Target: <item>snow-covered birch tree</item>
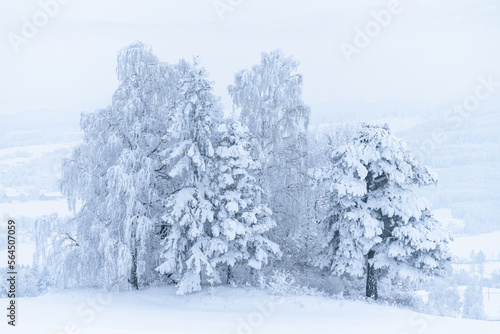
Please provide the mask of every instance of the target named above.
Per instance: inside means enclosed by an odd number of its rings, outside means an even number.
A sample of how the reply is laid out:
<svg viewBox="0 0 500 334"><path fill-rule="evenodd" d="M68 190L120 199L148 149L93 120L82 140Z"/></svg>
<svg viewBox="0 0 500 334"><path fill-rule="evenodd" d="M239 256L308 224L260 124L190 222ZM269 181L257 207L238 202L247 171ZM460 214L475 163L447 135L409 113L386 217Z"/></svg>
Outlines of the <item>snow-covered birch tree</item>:
<svg viewBox="0 0 500 334"><path fill-rule="evenodd" d="M366 275L367 279L366 292L367 297L377 298L377 275L382 273L393 276L421 278L427 275L443 274L448 266L450 255L448 250L449 234L431 214L430 203L418 195L417 189L422 186L435 185L438 177L417 162L403 141L390 133L387 127L364 125L350 145L343 146L331 153L329 166L324 170L323 178L330 185L328 213L323 222L326 238L323 249L316 262L321 267L328 268L332 273L340 275L345 273L359 277Z"/></svg>
<svg viewBox="0 0 500 334"><path fill-rule="evenodd" d="M84 133L84 142L74 150L71 158L63 164L62 191L68 197L71 209L76 210L76 237L81 261L78 265L89 280L110 289L138 288L156 279L154 269L159 263L159 252L155 250L160 242L162 199L169 186L167 181L157 172L162 165L162 159L159 155L164 148L169 124L168 104L174 99L176 79L175 73L170 65L160 62L147 45L137 42L121 50L118 55L117 72L120 85L113 97L112 106L87 114L82 114L81 126Z"/></svg>
<svg viewBox="0 0 500 334"><path fill-rule="evenodd" d="M75 219L62 219L56 214L50 215L41 217L36 220L34 225L36 246L33 258L33 265L41 272L49 274L55 278L55 285L59 288L64 288L90 284L91 282L85 280L88 276L82 273L79 245L75 238Z"/></svg>
<svg viewBox="0 0 500 334"><path fill-rule="evenodd" d="M306 228L309 221L308 210L307 148L307 132L310 110L302 100L302 76L296 73L298 62L290 57L285 57L281 51L277 50L269 53L262 53L260 64L254 66L249 70L243 70L235 75L235 83L228 88L234 105L240 112L240 121L250 129L254 144L253 156L259 160L261 171L257 178L264 191L265 198L273 212L273 218L277 221L277 226L272 233L272 238L281 245L285 255L283 259L302 262L304 241L300 238L307 236Z"/></svg>
<svg viewBox="0 0 500 334"><path fill-rule="evenodd" d="M82 115L81 122L84 140L63 164L62 190L75 214L69 226L57 218L43 218L39 225L37 257L57 271L58 267L47 259L58 255L65 262L62 286L98 285L110 290L135 289L168 279L178 283L180 294L199 290L204 279L215 283L220 282L219 271L222 264L230 267L240 263L258 271L272 257L280 254L279 247L263 235L275 226L270 211L262 199L262 192L252 174L258 174L260 165L251 158L247 130L243 126L229 125L225 131L217 132L223 121L222 109L204 69L183 60L174 66L160 62L149 46L137 42L121 50L118 55L117 73L120 85L113 96L112 106ZM56 228L70 232L51 231ZM226 183L230 177L234 183Z"/></svg>

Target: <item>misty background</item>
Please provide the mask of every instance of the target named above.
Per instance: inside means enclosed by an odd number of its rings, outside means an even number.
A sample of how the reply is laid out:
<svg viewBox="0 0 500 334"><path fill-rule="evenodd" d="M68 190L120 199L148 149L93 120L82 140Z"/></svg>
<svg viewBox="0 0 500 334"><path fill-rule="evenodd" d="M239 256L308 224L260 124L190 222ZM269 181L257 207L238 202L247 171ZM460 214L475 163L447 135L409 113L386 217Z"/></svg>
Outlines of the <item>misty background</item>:
<svg viewBox="0 0 500 334"><path fill-rule="evenodd" d="M421 160L435 170L440 178L440 188L425 191L428 198L454 226L454 233L475 233L500 230L500 179L496 176L499 163L500 86L470 112L463 113L456 122L449 121L449 110L474 94L482 78L500 82L500 4L496 1L426 1L400 1L401 13L392 16L389 24L348 62L340 48L341 43L353 44L357 28L363 30L367 23L374 20L372 13L387 9L389 1L289 1L241 0L220 17L212 0L163 1L159 0L134 1L122 0L95 1L71 0L56 10L48 22L16 49L12 44L12 34L22 35L23 28L50 0L32 1L19 2L0 1L0 92L0 215L13 214L13 203L18 201L61 200L58 188L61 161L80 140L79 114L107 106L118 84L115 73L116 53L124 46L139 40L151 45L160 59L171 63L197 55L215 83L215 93L221 97L227 115L233 111L227 89L236 72L259 62L261 52L279 48L301 62L299 72L304 76L303 99L311 108L311 131L328 132L329 126L344 122L361 122L388 123L396 134L404 139ZM46 213L42 206L33 216Z"/></svg>

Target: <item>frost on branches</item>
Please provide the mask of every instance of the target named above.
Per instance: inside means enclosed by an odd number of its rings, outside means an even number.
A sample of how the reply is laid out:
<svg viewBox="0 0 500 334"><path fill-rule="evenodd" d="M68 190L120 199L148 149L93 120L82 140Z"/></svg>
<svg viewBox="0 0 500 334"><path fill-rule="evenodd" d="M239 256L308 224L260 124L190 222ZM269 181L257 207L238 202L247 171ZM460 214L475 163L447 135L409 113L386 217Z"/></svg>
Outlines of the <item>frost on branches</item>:
<svg viewBox="0 0 500 334"><path fill-rule="evenodd" d="M214 260L218 264L227 264L227 284L232 282L232 268L238 264L245 264L256 270L260 270L264 264L267 264L270 256L279 257L281 253L278 246L263 235L277 225L271 217L271 211L263 201L263 191L258 184L255 175L259 172L260 164L251 157L252 148L249 138L248 128L238 122L220 126L220 143L216 151L217 173L214 181L217 192L215 203L217 208L216 223L212 227L212 231L217 248L218 257Z"/></svg>
<svg viewBox="0 0 500 334"><path fill-rule="evenodd" d="M173 184L173 190L164 201L166 211L163 217L166 223L167 237L164 243L162 255L163 263L155 269L179 281L179 294L201 290L202 274L217 279L210 255L212 251L211 226L214 222L215 210L212 200L214 193L210 186L210 181L214 174L214 144L212 134L221 121L223 115L219 101L213 94L211 83L207 80L205 70L181 60L178 69L181 79L178 89L178 99L174 106L174 117L172 125L172 142L164 153L163 168Z"/></svg>
<svg viewBox="0 0 500 334"><path fill-rule="evenodd" d="M55 285L60 288L65 288L71 286L84 285L89 283L85 281L87 275L82 275L79 264L82 260L78 251L79 245L75 238L75 224L74 220L69 220L60 219L56 213L51 215L41 217L35 221L35 235L36 247L33 259L34 267L39 269L40 272L49 273L55 278Z"/></svg>
<svg viewBox="0 0 500 334"><path fill-rule="evenodd" d="M111 290L148 285L157 279L154 268L158 265L161 221L159 217L162 207L161 199L169 189L168 183L156 172L162 165L160 154L165 144L164 136L169 124L168 106L173 98L171 86L175 85L175 74L168 64L160 63L149 46L137 42L121 50L118 55L117 70L120 86L113 96L112 105L92 113L82 115L81 126L84 133L84 142L74 150L72 157L63 164L62 191L68 198L71 208L77 210L75 237L79 245L77 249L82 262L75 264L88 281Z"/></svg>
<svg viewBox="0 0 500 334"><path fill-rule="evenodd" d="M330 184L328 213L324 222L326 237L325 245L316 263L321 267L327 268L333 273L339 275L367 276L366 297L377 298L377 274L386 274L392 277L398 276L402 277L419 278L429 275L440 275L447 269L450 256L448 249L449 235L433 217L430 211L430 204L415 193L418 187L437 184L436 176L417 162L403 141L391 134L387 127L370 126L364 125L353 142L332 152L329 166L323 170L322 180Z"/></svg>
<svg viewBox="0 0 500 334"><path fill-rule="evenodd" d="M175 280L179 280L179 294L200 290L204 279L212 283L220 283L220 264L227 264L228 271L237 264L244 263L253 268L260 270L262 263L267 263L268 253L279 254L278 247L261 235L274 226L269 208L261 204L262 191L255 184L255 180L249 173L257 171L258 165L251 159L246 129L236 123L226 126L222 123L222 111L218 99L213 95L211 83L207 81L205 70L181 61L179 68L182 77L175 112L175 117L171 133L175 134L172 144L163 154L167 157L164 161L165 171L171 179L173 190L165 201L166 213L162 218L166 220L167 237L164 243L163 262L157 269L160 273L168 275Z"/></svg>
<svg viewBox="0 0 500 334"><path fill-rule="evenodd" d="M262 236L276 225L262 199L262 192L254 178L261 166L251 158L251 149L246 128L239 124L229 124L225 128L222 109L204 69L182 60L176 66L160 62L147 44L135 42L118 53L117 74L120 84L109 107L82 115L81 125L84 135L83 143L74 149L71 158L64 161L61 186L75 217L70 220L61 220L57 216L43 217L37 222L37 241L36 262L57 274L60 286L98 286L110 290L133 289L168 282L178 282L179 294L200 290L202 282L220 283L219 272L239 264L258 270L273 256L280 253L277 245Z"/></svg>
<svg viewBox="0 0 500 334"><path fill-rule="evenodd" d="M221 104L203 67L183 60L173 65L159 61L149 46L137 41L118 53L117 74L120 83L109 107L81 115L84 140L63 164L62 189L76 215L70 219L60 219L56 216L43 217L37 221L37 248L34 259L40 270L49 270L60 287L97 286L110 290L137 289L155 284L176 283L180 294L199 291L204 283L235 282L237 274L243 273L243 280L249 281L255 272L279 266L304 272L313 261L335 274L367 275L367 296L377 298L377 275L401 276L415 278L442 273L447 267L449 236L432 216L427 202L415 193L418 187L436 184L435 176L417 163L402 141L382 127L365 126L345 129L337 138L330 138L330 160L326 159L317 147L308 147L309 110L301 99L302 77L295 72L299 63L279 52L263 53L260 64L238 73L229 91L235 106L240 112L240 122L224 119ZM316 190L310 186L309 164L322 167L321 184ZM320 233L314 221L321 221L327 237L323 248L317 237ZM325 193L328 199L327 207L317 208ZM340 142L349 144L333 150Z"/></svg>
<svg viewBox="0 0 500 334"><path fill-rule="evenodd" d="M272 211L277 224L276 229L271 233L273 240L279 243L287 255L284 260L292 259L292 263L305 262L306 253L305 249L309 220L308 199L307 156L307 133L310 111L302 100L302 76L296 73L298 62L291 57L285 57L281 51L277 50L268 53L262 53L260 64L254 66L249 70L243 70L235 75L235 83L228 88L235 107L240 110L240 119L252 132L254 150L253 155L263 167L258 177L259 185L263 188L265 197Z"/></svg>

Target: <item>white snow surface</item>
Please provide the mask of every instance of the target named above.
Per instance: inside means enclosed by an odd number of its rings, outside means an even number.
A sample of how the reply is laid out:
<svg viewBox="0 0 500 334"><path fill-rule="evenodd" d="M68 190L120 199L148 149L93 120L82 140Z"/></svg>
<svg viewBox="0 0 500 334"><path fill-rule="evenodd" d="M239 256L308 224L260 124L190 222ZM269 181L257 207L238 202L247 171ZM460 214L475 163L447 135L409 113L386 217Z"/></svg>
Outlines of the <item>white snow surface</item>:
<svg viewBox="0 0 500 334"><path fill-rule="evenodd" d="M20 202L4 203L0 203L0 215L7 216L12 219L15 219L21 216L36 218L45 215L49 215L56 212L61 216L68 216L72 214L68 208L67 199L57 199L59 200L43 201L38 200L34 201ZM23 228L21 226L17 228Z"/></svg>
<svg viewBox="0 0 500 334"><path fill-rule="evenodd" d="M194 334L285 333L290 334L301 333L368 333L372 334L433 333L500 333L500 321L483 321L438 317L413 312L405 309L362 302L336 300L328 297L310 296L295 296L279 297L270 295L266 292L248 288L219 287L184 296L176 296L174 287L163 287L143 290L101 295L95 290L69 290L36 298L18 298L18 322L16 328L7 325L5 319L0 326L0 333L90 333L94 334L107 333L143 333ZM6 305L7 299L0 299L1 305Z"/></svg>
<svg viewBox="0 0 500 334"><path fill-rule="evenodd" d="M15 165L19 163L23 163L32 158L41 157L45 154L52 152L59 149L70 148L74 148L81 141L74 141L70 142L65 142L53 144L30 145L24 146L18 146L6 148L0 148L0 157L2 157L1 165ZM22 152L25 157L17 157L15 156Z"/></svg>
<svg viewBox="0 0 500 334"><path fill-rule="evenodd" d="M459 257L464 259L469 258L472 251L476 253L482 251L485 255L487 260L488 259L500 260L500 231L494 231L496 232L487 233L471 236L464 236L456 237L454 241L450 246L453 254Z"/></svg>

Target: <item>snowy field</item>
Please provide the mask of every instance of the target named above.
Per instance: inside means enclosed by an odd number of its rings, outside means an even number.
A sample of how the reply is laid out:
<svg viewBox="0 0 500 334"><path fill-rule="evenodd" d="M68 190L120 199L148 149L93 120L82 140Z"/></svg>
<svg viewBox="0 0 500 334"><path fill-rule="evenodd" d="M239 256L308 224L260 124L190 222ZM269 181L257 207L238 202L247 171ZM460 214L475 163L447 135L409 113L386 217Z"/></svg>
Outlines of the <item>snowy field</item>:
<svg viewBox="0 0 500 334"><path fill-rule="evenodd" d="M102 296L95 290L72 290L54 293L34 298L22 298L18 299L19 313L19 326L15 329L8 327L2 321L1 333L206 333L228 334L237 333L359 333L446 333L448 328L454 328L454 333L500 333L500 289L483 289L485 310L488 321L479 321L431 316L392 306L337 300L331 297L309 296L276 297L255 289L220 287L186 296L176 296L174 287L162 287ZM457 258L468 258L471 252L483 251L488 259L500 253L500 231L474 236L457 236L450 247ZM14 214L28 213L33 216L55 212L67 214L65 200L35 202L0 204L0 208L8 209ZM19 264L30 265L35 246L33 242L22 242L19 246ZM498 262L489 261L485 265L485 276L500 267ZM455 269L471 270L469 264L454 265ZM6 258L6 250L0 250L0 258ZM438 216L450 219L448 215L440 211ZM7 299L0 299L2 305L7 304ZM458 287L463 296L465 287ZM259 307L265 310L274 310L267 312L259 311Z"/></svg>
<svg viewBox="0 0 500 334"><path fill-rule="evenodd" d="M34 201L20 202L4 203L0 203L0 213L3 213L3 215L7 215L12 218L14 218L22 216L26 217L35 218L45 215L49 215L53 213L57 213L61 216L66 216L72 213L68 210L67 199L59 199L61 200L43 201Z"/></svg>
<svg viewBox="0 0 500 334"><path fill-rule="evenodd" d="M212 333L222 334L259 333L385 333L403 334L414 333L449 333L452 327L454 333L500 333L500 289L483 288L485 312L489 322L427 315L396 307L371 303L340 300L331 297L313 296L295 296L279 297L251 288L218 287L186 296L176 296L174 287L162 287L128 292L102 295L96 290L71 290L49 294L34 298L18 298L19 314L19 326L14 329L2 322L0 333L80 333L181 333L185 334ZM498 237L497 232L471 237L467 236L455 238L452 248L457 256L467 256L470 250L498 253L500 245L491 241ZM22 264L30 264L34 243L21 243L20 260ZM8 299L0 299L0 304L5 305ZM463 295L466 287L459 287L459 291ZM5 257L5 251L0 251L0 257ZM470 269L466 264L463 269Z"/></svg>
<svg viewBox="0 0 500 334"><path fill-rule="evenodd" d="M456 237L454 242L450 246L453 254L461 258L469 258L472 251L476 252L482 251L485 255L487 259L491 259L500 260L500 231L490 233L482 234L471 236L466 236Z"/></svg>
<svg viewBox="0 0 500 334"><path fill-rule="evenodd" d="M480 321L432 316L392 306L338 300L331 297L311 296L298 296L278 297L253 289L220 287L186 296L176 296L174 287L163 287L101 296L96 290L71 290L49 294L34 298L18 298L19 315L17 328L13 329L2 321L0 333L77 333L81 334L90 333L209 333L226 334L253 333L385 333L447 333L451 327L454 333L500 333L500 289L483 289L485 311L488 321ZM472 236L456 236L450 248L457 258L467 259L472 251L477 252L482 251L490 261L485 262L485 277L500 267L500 262L493 262L500 252L500 231ZM63 216L69 214L65 199L58 200L0 203L0 212L12 216L35 217L56 212ZM31 265L35 246L33 242L23 242L19 245L18 264ZM460 228L462 221L452 217L450 210L442 209L434 212L437 218L450 227ZM454 269L470 270L470 264L454 265ZM6 250L1 249L0 258L7 258ZM6 305L8 299L0 299L0 305ZM458 287L463 296L465 287Z"/></svg>
<svg viewBox="0 0 500 334"><path fill-rule="evenodd" d="M48 153L51 153L57 150L66 149L71 149L81 142L77 141L72 141L74 142L59 143L55 144L33 145L15 147L3 148L0 149L0 168L9 165L17 165L25 163L32 159L36 158L40 158Z"/></svg>
<svg viewBox="0 0 500 334"><path fill-rule="evenodd" d="M8 328L4 322L0 325L1 333L35 333L39 334L58 333L96 333L125 333L216 334L283 333L287 334L322 333L369 333L373 334L452 333L500 333L500 321L481 321L431 316L393 307L370 304L363 302L341 301L323 297L299 296L277 297L252 289L221 287L182 297L175 295L175 288L163 287L144 290L105 295L100 294L93 290L74 290L44 296L37 298L23 298L19 300L19 325L16 329ZM500 309L500 298L495 301ZM7 301L3 298L2 305Z"/></svg>

